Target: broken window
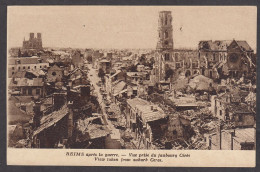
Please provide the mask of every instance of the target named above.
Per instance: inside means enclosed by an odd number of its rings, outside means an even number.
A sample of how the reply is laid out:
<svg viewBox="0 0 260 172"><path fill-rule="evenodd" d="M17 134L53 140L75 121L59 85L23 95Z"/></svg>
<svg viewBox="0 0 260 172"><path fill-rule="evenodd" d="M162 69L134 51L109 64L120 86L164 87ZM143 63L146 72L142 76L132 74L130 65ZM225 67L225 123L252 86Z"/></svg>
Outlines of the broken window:
<svg viewBox="0 0 260 172"><path fill-rule="evenodd" d="M220 110L220 116L222 116L222 110Z"/></svg>

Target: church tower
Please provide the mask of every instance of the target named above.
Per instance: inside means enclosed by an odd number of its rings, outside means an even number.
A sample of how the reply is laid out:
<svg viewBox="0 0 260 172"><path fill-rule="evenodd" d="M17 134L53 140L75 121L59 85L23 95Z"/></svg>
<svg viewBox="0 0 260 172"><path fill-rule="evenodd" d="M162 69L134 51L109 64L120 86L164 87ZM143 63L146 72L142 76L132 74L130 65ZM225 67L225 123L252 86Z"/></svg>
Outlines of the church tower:
<svg viewBox="0 0 260 172"><path fill-rule="evenodd" d="M156 49L159 50L173 50L173 36L172 31L173 33L172 24L172 18L171 11L161 11L160 13L159 11L158 29L158 41Z"/></svg>
<svg viewBox="0 0 260 172"><path fill-rule="evenodd" d="M171 11L160 11L159 13L158 28L158 40L156 48L155 61L154 70L155 78L156 82L166 81L169 82L171 78L169 70L175 69L174 68L174 59L172 58L173 50L173 35L172 18Z"/></svg>

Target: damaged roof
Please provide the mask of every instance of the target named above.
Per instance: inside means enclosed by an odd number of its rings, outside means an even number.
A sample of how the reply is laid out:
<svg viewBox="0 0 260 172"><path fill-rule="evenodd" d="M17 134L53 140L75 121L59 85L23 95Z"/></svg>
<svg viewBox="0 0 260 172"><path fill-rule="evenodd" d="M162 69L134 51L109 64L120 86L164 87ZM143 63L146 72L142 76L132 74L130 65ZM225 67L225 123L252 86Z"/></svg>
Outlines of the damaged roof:
<svg viewBox="0 0 260 172"><path fill-rule="evenodd" d="M205 49L215 51L227 51L227 49L231 44L234 41L236 42L241 49L241 50L246 51L252 51L252 49L247 42L248 41L241 40L217 40L213 42L212 40L207 40L203 41L200 41L199 44L199 49Z"/></svg>
<svg viewBox="0 0 260 172"><path fill-rule="evenodd" d="M126 85L127 84L123 81L119 81L121 82L116 83L113 88L113 92L114 94L112 95L118 95L123 89L124 91L124 89Z"/></svg>
<svg viewBox="0 0 260 172"><path fill-rule="evenodd" d="M238 141L239 143L254 142L255 142L255 128L246 128L244 129L235 129L235 133L234 140Z"/></svg>
<svg viewBox="0 0 260 172"><path fill-rule="evenodd" d="M40 122L40 126L35 130L34 129L33 136L35 136L40 133L44 130L47 129L52 126L58 122L62 119L68 114L69 110L67 106L68 105L64 105L62 108L56 111L55 111L48 115L43 117L42 118Z"/></svg>
<svg viewBox="0 0 260 172"><path fill-rule="evenodd" d="M153 104L154 105L137 105L136 107L140 113L139 113L141 117L144 122L149 122L158 120L166 117L167 116L161 108L157 105Z"/></svg>
<svg viewBox="0 0 260 172"><path fill-rule="evenodd" d="M135 98L131 99L127 99L127 104L128 104L132 107L130 108L134 108L138 105L146 105L151 104L149 102L140 98Z"/></svg>
<svg viewBox="0 0 260 172"><path fill-rule="evenodd" d="M9 86L11 87L15 87L28 86L42 86L44 85L43 78L34 78L32 79L22 78L16 81L18 82L16 83L12 80Z"/></svg>

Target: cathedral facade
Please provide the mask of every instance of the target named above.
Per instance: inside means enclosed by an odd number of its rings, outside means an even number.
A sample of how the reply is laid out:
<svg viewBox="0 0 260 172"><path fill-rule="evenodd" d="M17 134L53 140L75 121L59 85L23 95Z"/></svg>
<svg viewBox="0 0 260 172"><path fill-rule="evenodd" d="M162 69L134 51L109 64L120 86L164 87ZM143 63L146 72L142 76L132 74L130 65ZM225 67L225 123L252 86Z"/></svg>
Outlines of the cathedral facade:
<svg viewBox="0 0 260 172"><path fill-rule="evenodd" d="M25 40L24 38L23 45L23 49L25 50L34 49L39 50L43 49L42 44L42 40L41 33L37 33L37 37L34 36L34 33L30 33L30 35L29 40Z"/></svg>

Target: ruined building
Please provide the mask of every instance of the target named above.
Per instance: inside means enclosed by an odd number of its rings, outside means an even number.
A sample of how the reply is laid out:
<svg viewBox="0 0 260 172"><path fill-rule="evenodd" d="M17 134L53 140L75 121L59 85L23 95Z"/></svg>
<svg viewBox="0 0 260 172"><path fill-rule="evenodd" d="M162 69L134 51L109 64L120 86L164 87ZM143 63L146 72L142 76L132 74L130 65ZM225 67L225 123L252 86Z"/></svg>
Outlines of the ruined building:
<svg viewBox="0 0 260 172"><path fill-rule="evenodd" d="M180 74L184 74L187 78L195 74L199 74L214 79L226 78L228 77L235 78L239 78L243 76L250 77L252 68L256 65L252 62L252 58L254 54L253 50L246 41L242 40L223 40L211 41L213 40L200 41L198 45L198 49L194 50L186 49L173 49L173 34L172 17L170 11L159 11L158 32L158 40L156 48L155 59L155 63L153 67L153 81L161 85L164 84L168 84L168 85L176 80Z"/></svg>
<svg viewBox="0 0 260 172"><path fill-rule="evenodd" d="M201 74L211 78L217 78L225 76L233 77L237 77L246 76L250 73L250 68L254 65L251 60L254 53L253 49L249 45L246 41L232 40L221 40L215 41L209 40L207 41L200 41L198 46L198 50L199 54L198 55L200 62Z"/></svg>
<svg viewBox="0 0 260 172"><path fill-rule="evenodd" d="M37 37L34 37L34 33L30 33L30 35L29 40L25 40L24 38L23 45L23 49L25 50L32 49L41 50L43 48L42 45L42 40L41 33L37 33Z"/></svg>

